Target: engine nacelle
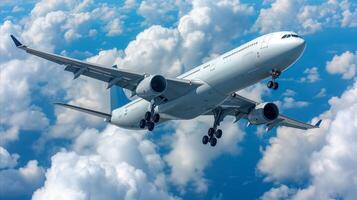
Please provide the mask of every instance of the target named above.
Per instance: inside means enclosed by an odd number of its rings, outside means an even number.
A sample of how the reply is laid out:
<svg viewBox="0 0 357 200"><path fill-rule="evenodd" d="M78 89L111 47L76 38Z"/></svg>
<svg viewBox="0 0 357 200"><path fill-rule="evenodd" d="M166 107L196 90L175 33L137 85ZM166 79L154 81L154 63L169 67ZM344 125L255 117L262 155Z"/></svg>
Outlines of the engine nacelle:
<svg viewBox="0 0 357 200"><path fill-rule="evenodd" d="M258 105L251 111L250 112L247 117L249 122L252 124L256 125L263 124L270 122L276 119L279 115L279 110L277 106L273 103L263 103Z"/></svg>
<svg viewBox="0 0 357 200"><path fill-rule="evenodd" d="M138 96L145 99L152 99L160 95L166 90L167 82L165 78L163 76L159 75L150 75L142 80L138 85L136 88L136 91L135 91L137 95Z"/></svg>

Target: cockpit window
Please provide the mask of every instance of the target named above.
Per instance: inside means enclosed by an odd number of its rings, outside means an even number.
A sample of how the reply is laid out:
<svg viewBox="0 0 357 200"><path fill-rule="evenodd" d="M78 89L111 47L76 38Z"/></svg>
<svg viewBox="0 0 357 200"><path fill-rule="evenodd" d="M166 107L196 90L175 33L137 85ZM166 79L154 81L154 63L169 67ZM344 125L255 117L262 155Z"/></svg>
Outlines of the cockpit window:
<svg viewBox="0 0 357 200"><path fill-rule="evenodd" d="M294 37L299 38L301 37L296 34L284 34L286 35L282 36L282 39L289 38L290 37Z"/></svg>

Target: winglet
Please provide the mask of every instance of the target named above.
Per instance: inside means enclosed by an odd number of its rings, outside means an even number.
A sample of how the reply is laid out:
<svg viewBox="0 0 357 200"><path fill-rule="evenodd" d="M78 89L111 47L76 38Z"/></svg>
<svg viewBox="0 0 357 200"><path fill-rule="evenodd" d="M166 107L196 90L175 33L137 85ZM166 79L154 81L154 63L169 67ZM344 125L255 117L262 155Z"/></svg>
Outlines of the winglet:
<svg viewBox="0 0 357 200"><path fill-rule="evenodd" d="M12 39L16 46L16 47L20 47L24 45L16 39L13 35L10 35Z"/></svg>
<svg viewBox="0 0 357 200"><path fill-rule="evenodd" d="M314 126L317 128L319 128L322 121L321 118Z"/></svg>

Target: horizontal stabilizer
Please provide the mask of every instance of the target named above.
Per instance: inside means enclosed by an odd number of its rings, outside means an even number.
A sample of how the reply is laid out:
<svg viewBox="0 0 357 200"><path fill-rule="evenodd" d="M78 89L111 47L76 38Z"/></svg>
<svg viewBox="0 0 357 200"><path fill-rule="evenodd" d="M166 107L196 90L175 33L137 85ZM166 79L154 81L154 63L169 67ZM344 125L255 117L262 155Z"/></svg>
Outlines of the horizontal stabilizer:
<svg viewBox="0 0 357 200"><path fill-rule="evenodd" d="M85 108L80 107L67 104L61 103L54 103L57 105L68 108L82 112L99 117L103 118L106 120L104 121L110 122L111 118L111 114L100 112Z"/></svg>

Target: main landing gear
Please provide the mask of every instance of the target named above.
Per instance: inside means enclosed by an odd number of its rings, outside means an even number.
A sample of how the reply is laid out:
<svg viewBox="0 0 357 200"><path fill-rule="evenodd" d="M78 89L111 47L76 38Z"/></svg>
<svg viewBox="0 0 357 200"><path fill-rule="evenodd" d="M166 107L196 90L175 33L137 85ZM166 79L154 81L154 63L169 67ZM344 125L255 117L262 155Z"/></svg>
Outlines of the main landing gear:
<svg viewBox="0 0 357 200"><path fill-rule="evenodd" d="M146 127L147 127L149 131L153 131L154 127L155 127L155 123L158 123L160 119L160 115L157 113L155 113L155 110L156 104L152 102L150 107L151 107L150 111L147 111L145 114L144 119L141 120L139 124L139 127L143 129Z"/></svg>
<svg viewBox="0 0 357 200"><path fill-rule="evenodd" d="M217 143L217 139L221 138L223 133L221 129L217 129L217 128L220 124L221 121L223 121L224 115L223 109L221 108L217 108L213 110L214 118L214 122L213 127L209 128L208 130L208 134L204 136L203 135L202 142L204 144L210 143L210 144L213 148Z"/></svg>
<svg viewBox="0 0 357 200"><path fill-rule="evenodd" d="M273 69L270 74L271 74L272 80L267 83L267 87L271 89L277 90L279 86L278 82L274 81L280 76L281 72L278 70Z"/></svg>

